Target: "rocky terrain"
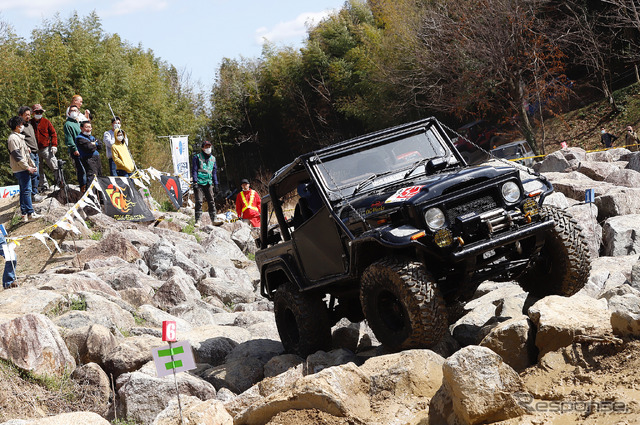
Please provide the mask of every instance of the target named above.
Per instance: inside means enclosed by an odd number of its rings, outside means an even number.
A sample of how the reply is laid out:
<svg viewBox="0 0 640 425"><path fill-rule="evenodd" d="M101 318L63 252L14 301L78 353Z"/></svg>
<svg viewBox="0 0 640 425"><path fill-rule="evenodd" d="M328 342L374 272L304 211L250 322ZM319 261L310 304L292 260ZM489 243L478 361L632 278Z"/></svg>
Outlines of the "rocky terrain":
<svg viewBox="0 0 640 425"><path fill-rule="evenodd" d="M185 424L547 424L640 424L640 341L640 153L619 149L588 154L574 147L551 154L535 167L552 181L557 191L545 202L568 210L585 229L592 255L592 271L587 285L575 296L534 299L513 282L483 282L459 317L451 318L451 335L433 349L386 353L365 323L338 322L333 329L333 350L302 358L283 352L270 303L259 295L259 272L249 257L256 250L248 226L229 222L220 227L205 226L185 234L189 214L168 212L163 220L150 224L122 223L87 210L91 230L77 223L86 234L82 240L60 243L68 258L18 280L21 287L0 292L0 371L18 371L0 378L0 420L5 424L106 424L117 419L128 424L179 424L180 410ZM166 345L160 339L163 320L177 321L179 341L190 341L198 368L177 375L180 407L173 377L157 378L151 349ZM53 404L37 403L26 395L32 378L66 381L76 394ZM48 214L52 222L69 208L53 202ZM594 204L583 203L586 189L595 189ZM98 231L103 235L99 241L89 238Z"/></svg>

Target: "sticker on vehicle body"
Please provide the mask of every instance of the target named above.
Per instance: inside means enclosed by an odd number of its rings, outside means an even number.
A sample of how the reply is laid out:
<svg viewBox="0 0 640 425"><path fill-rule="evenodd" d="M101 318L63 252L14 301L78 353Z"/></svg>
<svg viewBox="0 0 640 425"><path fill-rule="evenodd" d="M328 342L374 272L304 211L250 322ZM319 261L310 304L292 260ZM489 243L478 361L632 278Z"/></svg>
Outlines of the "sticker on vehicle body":
<svg viewBox="0 0 640 425"><path fill-rule="evenodd" d="M403 225L396 228L390 230L389 233L397 237L408 237L420 231L414 227L406 225Z"/></svg>
<svg viewBox="0 0 640 425"><path fill-rule="evenodd" d="M393 195L386 200L385 203L390 203L407 201L418 194L423 186L413 186L409 187L400 189Z"/></svg>

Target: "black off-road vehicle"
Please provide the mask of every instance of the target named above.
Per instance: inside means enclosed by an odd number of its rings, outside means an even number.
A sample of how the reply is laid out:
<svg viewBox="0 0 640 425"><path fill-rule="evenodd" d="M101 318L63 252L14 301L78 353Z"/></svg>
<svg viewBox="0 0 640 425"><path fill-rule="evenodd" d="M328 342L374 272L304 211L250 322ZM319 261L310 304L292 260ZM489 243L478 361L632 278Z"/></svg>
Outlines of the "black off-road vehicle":
<svg viewBox="0 0 640 425"><path fill-rule="evenodd" d="M447 332L447 305L469 299L482 280L516 280L529 292L539 296L552 294L571 295L584 286L590 271L590 260L586 242L577 223L564 211L542 205L543 199L553 191L552 185L543 177L506 161L495 165L468 166L439 122L431 118L352 139L302 156L276 173L269 185L269 194L263 198L262 224L256 261L260 270L262 294L273 301L277 325L285 350L303 355L331 347L330 327L343 316L354 322L366 319L380 342L393 350L434 346Z"/></svg>

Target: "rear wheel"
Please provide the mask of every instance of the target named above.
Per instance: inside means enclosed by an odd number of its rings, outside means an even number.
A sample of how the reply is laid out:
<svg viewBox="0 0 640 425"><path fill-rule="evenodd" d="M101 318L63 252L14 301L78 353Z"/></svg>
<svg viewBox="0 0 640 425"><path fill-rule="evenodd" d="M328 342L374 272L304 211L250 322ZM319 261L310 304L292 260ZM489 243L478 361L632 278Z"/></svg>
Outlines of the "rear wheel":
<svg viewBox="0 0 640 425"><path fill-rule="evenodd" d="M362 276L360 297L365 317L378 340L385 346L393 350L416 348L428 348L438 343L447 331L447 323L445 303L430 274L426 271L421 263L407 259L389 257L374 263L366 269Z"/></svg>
<svg viewBox="0 0 640 425"><path fill-rule="evenodd" d="M527 291L536 296L558 295L569 296L579 291L587 282L591 269L589 248L581 227L573 217L567 212L551 206L544 206L542 212L544 216L553 218L555 225L545 236L545 242L538 256L531 260L530 264L518 279L519 284Z"/></svg>
<svg viewBox="0 0 640 425"><path fill-rule="evenodd" d="M302 293L291 281L277 287L274 297L274 310L276 323L282 344L287 352L297 354L304 357L319 350L328 350L331 346L331 328L328 310L320 295L316 294Z"/></svg>

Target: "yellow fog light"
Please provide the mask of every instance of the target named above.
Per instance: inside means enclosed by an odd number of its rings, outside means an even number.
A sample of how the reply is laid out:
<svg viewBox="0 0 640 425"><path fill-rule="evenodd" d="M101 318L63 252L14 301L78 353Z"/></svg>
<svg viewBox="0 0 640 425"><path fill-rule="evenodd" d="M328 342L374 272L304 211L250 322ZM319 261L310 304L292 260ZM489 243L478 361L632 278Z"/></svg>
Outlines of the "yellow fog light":
<svg viewBox="0 0 640 425"><path fill-rule="evenodd" d="M539 208L538 204L534 199L530 198L524 202L523 207L523 211L526 216L530 216L535 215L539 213Z"/></svg>
<svg viewBox="0 0 640 425"><path fill-rule="evenodd" d="M443 229L440 229L435 233L434 240L437 246L442 248L451 245L453 241L451 231L446 228L441 228Z"/></svg>

